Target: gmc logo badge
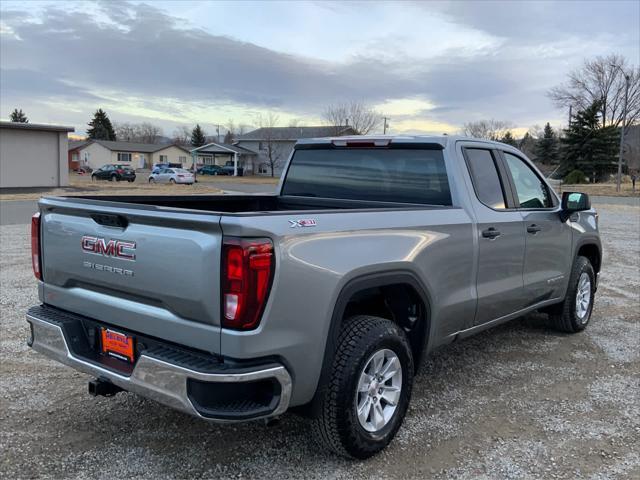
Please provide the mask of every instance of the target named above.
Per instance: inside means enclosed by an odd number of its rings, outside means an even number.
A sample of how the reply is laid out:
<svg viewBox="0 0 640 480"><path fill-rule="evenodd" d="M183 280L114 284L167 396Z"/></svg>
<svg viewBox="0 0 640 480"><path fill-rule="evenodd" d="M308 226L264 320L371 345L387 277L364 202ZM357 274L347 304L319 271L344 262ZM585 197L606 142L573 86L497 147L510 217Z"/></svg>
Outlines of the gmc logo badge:
<svg viewBox="0 0 640 480"><path fill-rule="evenodd" d="M82 250L88 253L109 257L119 258L126 260L135 261L135 252L136 246L135 242L121 241L112 239L107 242L105 239L91 236L82 236L81 243Z"/></svg>

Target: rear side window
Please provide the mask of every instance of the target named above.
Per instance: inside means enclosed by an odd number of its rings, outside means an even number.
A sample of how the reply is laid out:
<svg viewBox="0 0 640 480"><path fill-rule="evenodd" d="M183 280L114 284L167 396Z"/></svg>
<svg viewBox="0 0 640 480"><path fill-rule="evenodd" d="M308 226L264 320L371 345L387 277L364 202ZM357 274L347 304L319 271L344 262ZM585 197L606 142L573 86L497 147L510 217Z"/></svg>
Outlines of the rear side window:
<svg viewBox="0 0 640 480"><path fill-rule="evenodd" d="M487 206L494 209L505 209L505 198L501 182L498 173L495 161L490 150L480 149L466 149L465 151L471 176L478 199Z"/></svg>
<svg viewBox="0 0 640 480"><path fill-rule="evenodd" d="M452 203L442 150L412 149L398 149L354 148L352 149L326 149L296 150L287 173L282 192L283 195L300 196L339 199L439 205L448 206Z"/></svg>

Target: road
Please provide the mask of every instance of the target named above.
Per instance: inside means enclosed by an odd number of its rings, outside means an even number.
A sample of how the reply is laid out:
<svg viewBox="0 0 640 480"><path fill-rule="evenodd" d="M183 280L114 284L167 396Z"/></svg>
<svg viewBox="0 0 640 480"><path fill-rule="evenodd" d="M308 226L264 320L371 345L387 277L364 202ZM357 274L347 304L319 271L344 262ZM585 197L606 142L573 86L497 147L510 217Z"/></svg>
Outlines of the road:
<svg viewBox="0 0 640 480"><path fill-rule="evenodd" d="M0 201L0 225L26 224L30 222L30 218L37 209L37 201L33 200L7 200L5 201ZM221 189L228 193L269 193L273 192L276 186L272 184L262 184L234 183L226 181L219 183L212 181L207 184Z"/></svg>
<svg viewBox="0 0 640 480"><path fill-rule="evenodd" d="M13 201L0 201L0 225L25 224L29 223L31 217L37 208L37 202L32 200L17 200ZM229 193L269 193L274 191L275 186L270 184L260 184L234 183L226 182L218 184L211 182L212 185L220 188ZM640 206L640 197L604 197L594 196L591 197L593 205L604 204L617 205Z"/></svg>

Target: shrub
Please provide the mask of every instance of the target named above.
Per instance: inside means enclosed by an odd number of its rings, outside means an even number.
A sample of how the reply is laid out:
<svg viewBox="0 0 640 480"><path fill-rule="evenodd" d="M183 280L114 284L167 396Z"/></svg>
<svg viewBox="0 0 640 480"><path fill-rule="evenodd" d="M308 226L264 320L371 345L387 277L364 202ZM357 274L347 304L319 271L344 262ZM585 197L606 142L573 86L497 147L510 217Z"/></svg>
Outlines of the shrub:
<svg viewBox="0 0 640 480"><path fill-rule="evenodd" d="M575 169L566 175L564 179L564 183L569 184L579 184L586 183L586 176L581 170Z"/></svg>

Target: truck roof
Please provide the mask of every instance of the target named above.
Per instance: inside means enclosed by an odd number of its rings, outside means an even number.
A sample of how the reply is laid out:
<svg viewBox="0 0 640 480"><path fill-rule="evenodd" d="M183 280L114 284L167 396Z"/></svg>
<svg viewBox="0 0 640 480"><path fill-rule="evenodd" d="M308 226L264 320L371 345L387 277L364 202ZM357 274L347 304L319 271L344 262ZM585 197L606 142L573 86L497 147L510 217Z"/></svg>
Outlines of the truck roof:
<svg viewBox="0 0 640 480"><path fill-rule="evenodd" d="M299 139L295 145L314 145L349 142L388 142L396 144L401 143L422 144L435 144L445 148L449 142L455 142L460 140L477 142L510 147L509 145L494 141L469 137L458 135L443 135L439 136L423 135L356 135L352 136L327 137L319 138L311 138Z"/></svg>

